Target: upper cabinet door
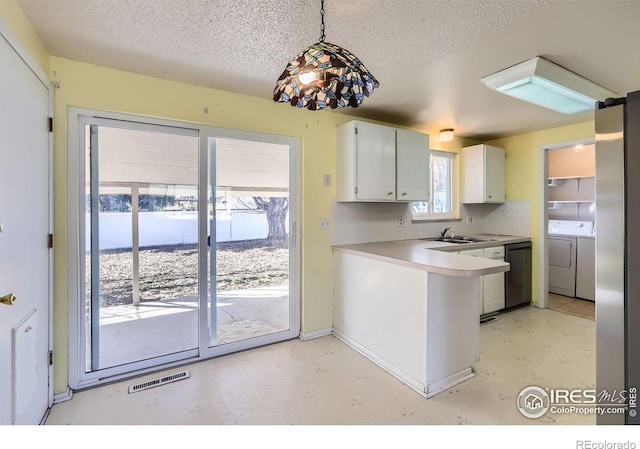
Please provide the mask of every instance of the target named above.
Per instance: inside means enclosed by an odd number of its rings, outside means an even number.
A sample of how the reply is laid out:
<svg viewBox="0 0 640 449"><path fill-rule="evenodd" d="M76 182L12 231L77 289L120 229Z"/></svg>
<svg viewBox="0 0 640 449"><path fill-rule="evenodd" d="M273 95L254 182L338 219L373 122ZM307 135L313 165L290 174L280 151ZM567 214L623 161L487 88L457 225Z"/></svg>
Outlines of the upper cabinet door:
<svg viewBox="0 0 640 449"><path fill-rule="evenodd" d="M505 149L491 146L485 146L485 184L484 201L491 203L495 202L500 203L505 202L505 172L506 168L505 153Z"/></svg>
<svg viewBox="0 0 640 449"><path fill-rule="evenodd" d="M356 199L364 201L395 201L396 195L396 183L395 179L396 163L395 129L370 123L359 122L356 128Z"/></svg>
<svg viewBox="0 0 640 449"><path fill-rule="evenodd" d="M429 135L387 126L359 121L351 121L336 128L336 163L337 167L336 200L342 202L394 202L429 201Z"/></svg>
<svg viewBox="0 0 640 449"><path fill-rule="evenodd" d="M357 202L394 202L396 197L396 143L395 128L358 121L352 121L338 127L336 131L337 187L336 197L338 201Z"/></svg>
<svg viewBox="0 0 640 449"><path fill-rule="evenodd" d="M505 150L502 148L481 144L462 148L462 203L501 203L505 202Z"/></svg>
<svg viewBox="0 0 640 449"><path fill-rule="evenodd" d="M429 136L425 134L400 129L396 129L396 183L397 187L396 192L396 201L429 201L430 178L429 167Z"/></svg>

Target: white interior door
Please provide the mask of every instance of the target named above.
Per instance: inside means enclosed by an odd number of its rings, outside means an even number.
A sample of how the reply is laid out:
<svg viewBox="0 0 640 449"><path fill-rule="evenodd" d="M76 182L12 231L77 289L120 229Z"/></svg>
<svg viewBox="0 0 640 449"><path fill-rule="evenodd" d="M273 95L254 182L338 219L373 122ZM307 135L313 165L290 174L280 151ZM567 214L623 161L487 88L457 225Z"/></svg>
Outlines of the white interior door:
<svg viewBox="0 0 640 449"><path fill-rule="evenodd" d="M2 23L0 23L0 59L2 67L0 71L0 165L2 169L0 180L0 296L15 295L15 301L12 305L0 303L0 424L39 424L51 402L49 383L50 311L50 268L48 242L50 227L49 169L50 165L49 136L47 125L49 114L49 87L42 73L37 76L13 45L15 41Z"/></svg>

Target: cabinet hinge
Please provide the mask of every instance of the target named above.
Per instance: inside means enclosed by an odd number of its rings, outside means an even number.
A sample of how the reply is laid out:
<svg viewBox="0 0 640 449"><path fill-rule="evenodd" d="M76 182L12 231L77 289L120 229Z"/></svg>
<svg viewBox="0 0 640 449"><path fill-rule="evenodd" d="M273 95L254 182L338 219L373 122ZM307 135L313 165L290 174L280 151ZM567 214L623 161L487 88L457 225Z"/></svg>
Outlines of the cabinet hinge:
<svg viewBox="0 0 640 449"><path fill-rule="evenodd" d="M48 248L51 249L53 248L53 234L48 234L47 243Z"/></svg>
<svg viewBox="0 0 640 449"><path fill-rule="evenodd" d="M355 134L358 134L358 129L356 126L355 130Z"/></svg>
<svg viewBox="0 0 640 449"><path fill-rule="evenodd" d="M53 364L53 351L50 350L48 353L48 362L49 366L52 366Z"/></svg>
<svg viewBox="0 0 640 449"><path fill-rule="evenodd" d="M354 192L357 196L358 192L358 187L355 187L354 190Z"/></svg>
<svg viewBox="0 0 640 449"><path fill-rule="evenodd" d="M53 132L53 117L49 117L48 120L48 132Z"/></svg>

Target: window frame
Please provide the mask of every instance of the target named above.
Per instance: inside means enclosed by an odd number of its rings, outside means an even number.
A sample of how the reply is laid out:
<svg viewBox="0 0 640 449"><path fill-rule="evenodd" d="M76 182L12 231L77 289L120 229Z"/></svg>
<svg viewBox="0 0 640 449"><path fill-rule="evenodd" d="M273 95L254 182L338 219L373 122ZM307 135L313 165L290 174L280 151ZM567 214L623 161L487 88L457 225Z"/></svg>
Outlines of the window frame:
<svg viewBox="0 0 640 449"><path fill-rule="evenodd" d="M434 221L451 220L456 219L456 208L454 204L454 200L457 196L454 164L456 159L457 153L439 150L430 150L429 169L430 178L429 201L425 202L416 202L412 203L412 219L415 221ZM433 157L443 157L449 159L449 180L448 185L449 201L451 205L450 211L446 212L433 212L434 186L435 177L433 171ZM427 203L427 212L416 212L413 208L415 203Z"/></svg>

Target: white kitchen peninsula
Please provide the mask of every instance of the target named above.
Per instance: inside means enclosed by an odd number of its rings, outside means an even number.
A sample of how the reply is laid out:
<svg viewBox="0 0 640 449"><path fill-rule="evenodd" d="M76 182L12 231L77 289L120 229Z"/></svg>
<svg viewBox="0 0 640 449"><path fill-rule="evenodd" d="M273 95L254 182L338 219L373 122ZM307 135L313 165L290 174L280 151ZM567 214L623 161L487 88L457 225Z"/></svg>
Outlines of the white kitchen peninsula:
<svg viewBox="0 0 640 449"><path fill-rule="evenodd" d="M334 277L333 331L336 336L399 379L425 397L430 397L474 376L471 364L479 359L479 276L508 271L510 265L503 261L472 257L444 251L445 243L410 239L405 241L342 245L333 247Z"/></svg>

